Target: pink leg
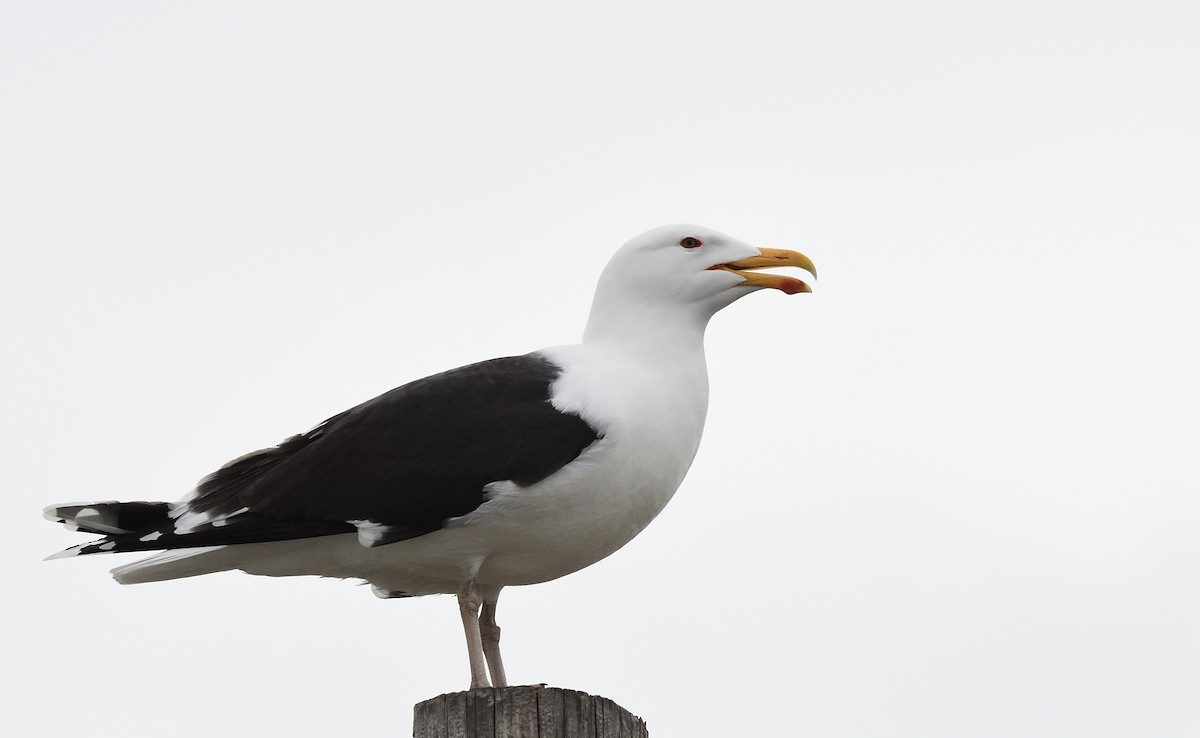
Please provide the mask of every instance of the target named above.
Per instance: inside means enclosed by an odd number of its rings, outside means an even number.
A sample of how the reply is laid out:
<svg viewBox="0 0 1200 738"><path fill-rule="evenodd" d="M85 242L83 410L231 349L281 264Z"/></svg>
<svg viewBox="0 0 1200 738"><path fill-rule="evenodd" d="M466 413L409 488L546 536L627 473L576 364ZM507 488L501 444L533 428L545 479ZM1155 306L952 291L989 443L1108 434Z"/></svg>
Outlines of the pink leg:
<svg viewBox="0 0 1200 738"><path fill-rule="evenodd" d="M508 686L507 680L499 648L501 630L495 619L495 613L499 591L484 600L480 614L479 623L482 648L495 687L504 687Z"/></svg>
<svg viewBox="0 0 1200 738"><path fill-rule="evenodd" d="M490 687L486 668L479 620L481 600L473 579L464 581L458 593L458 601L466 638L471 672L471 689Z"/></svg>

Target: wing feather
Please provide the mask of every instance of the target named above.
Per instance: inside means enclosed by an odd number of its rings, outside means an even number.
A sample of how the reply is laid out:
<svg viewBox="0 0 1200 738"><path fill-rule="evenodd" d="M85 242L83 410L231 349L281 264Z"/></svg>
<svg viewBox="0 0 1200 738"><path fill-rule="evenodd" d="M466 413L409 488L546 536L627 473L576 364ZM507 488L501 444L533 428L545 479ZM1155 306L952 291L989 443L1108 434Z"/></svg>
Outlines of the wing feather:
<svg viewBox="0 0 1200 738"><path fill-rule="evenodd" d="M79 553L174 548L279 540L358 531L365 545L380 545L437 531L447 519L467 514L484 503L486 484L510 480L522 487L541 481L569 463L601 435L578 415L560 412L550 402L551 386L561 370L536 353L473 364L406 384L331 418L306 433L290 437L278 445L234 459L203 480L192 495L172 509L170 522L159 520L156 526L77 547Z"/></svg>

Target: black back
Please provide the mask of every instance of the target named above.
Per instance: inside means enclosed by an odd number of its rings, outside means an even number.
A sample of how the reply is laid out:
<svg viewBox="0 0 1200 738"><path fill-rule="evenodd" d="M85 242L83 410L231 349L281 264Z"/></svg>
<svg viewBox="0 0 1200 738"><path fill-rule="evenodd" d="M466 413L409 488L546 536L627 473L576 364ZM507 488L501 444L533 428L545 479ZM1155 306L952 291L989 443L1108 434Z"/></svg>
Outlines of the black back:
<svg viewBox="0 0 1200 738"><path fill-rule="evenodd" d="M150 550L308 537L356 530L348 521L368 520L387 528L375 545L418 536L439 529L448 518L465 515L483 504L487 483L510 480L523 487L538 482L569 463L601 435L579 416L560 412L550 404L550 386L560 373L559 368L538 354L480 362L408 383L333 417L308 432L230 462L203 480L186 506L186 512L210 512L216 520L179 533L171 520L127 535L118 535L80 548L80 552ZM151 531L162 532L152 541L141 541ZM118 545L102 550L99 545L115 541Z"/></svg>

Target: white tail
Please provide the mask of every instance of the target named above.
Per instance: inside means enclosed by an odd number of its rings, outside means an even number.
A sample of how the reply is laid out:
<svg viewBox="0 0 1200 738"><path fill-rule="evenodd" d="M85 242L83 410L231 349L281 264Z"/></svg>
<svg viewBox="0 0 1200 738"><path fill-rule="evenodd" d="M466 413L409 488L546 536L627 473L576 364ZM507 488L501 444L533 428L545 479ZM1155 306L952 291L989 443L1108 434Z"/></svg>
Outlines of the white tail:
<svg viewBox="0 0 1200 738"><path fill-rule="evenodd" d="M115 568L111 572L115 580L121 584L136 584L169 580L196 576L234 569L238 567L238 555L225 546L207 547L167 551L130 564Z"/></svg>

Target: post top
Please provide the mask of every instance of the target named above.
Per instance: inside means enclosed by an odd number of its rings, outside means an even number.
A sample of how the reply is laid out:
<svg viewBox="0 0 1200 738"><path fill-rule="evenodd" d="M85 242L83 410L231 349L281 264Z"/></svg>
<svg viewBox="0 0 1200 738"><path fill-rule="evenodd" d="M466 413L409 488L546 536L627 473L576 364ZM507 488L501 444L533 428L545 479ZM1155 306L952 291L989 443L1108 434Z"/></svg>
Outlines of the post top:
<svg viewBox="0 0 1200 738"><path fill-rule="evenodd" d="M446 694L418 703L414 708L413 738L648 738L647 726L643 720L609 699L574 690L534 685L502 688L486 688Z"/></svg>

